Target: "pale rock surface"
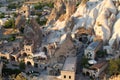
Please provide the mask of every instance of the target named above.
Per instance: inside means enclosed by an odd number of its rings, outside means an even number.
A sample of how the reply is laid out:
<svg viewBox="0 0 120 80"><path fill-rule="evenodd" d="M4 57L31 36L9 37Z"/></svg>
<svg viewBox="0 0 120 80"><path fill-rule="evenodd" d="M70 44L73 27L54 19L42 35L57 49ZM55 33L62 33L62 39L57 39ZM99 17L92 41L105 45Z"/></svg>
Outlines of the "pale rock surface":
<svg viewBox="0 0 120 80"><path fill-rule="evenodd" d="M120 42L120 17L115 23L113 29L113 34L110 40L109 41L109 45L112 46L115 40L118 39Z"/></svg>
<svg viewBox="0 0 120 80"><path fill-rule="evenodd" d="M95 23L94 30L96 35L101 37L103 41L109 40L111 35L111 27L113 26L110 26L114 24L113 23L115 20L115 16L113 15L115 15L117 11L112 1L110 0L104 0L102 3L100 9L99 7L99 12L100 12L96 20L96 25ZM99 28L99 30L97 29L98 27L103 27L101 29ZM104 6L105 7L102 6L103 4Z"/></svg>
<svg viewBox="0 0 120 80"><path fill-rule="evenodd" d="M116 17L117 17L118 20L120 17L120 11L119 11Z"/></svg>
<svg viewBox="0 0 120 80"><path fill-rule="evenodd" d="M63 0L56 0L54 4L54 7L49 17L48 18L47 25L55 24L53 23L59 18L61 14L64 14L64 4Z"/></svg>
<svg viewBox="0 0 120 80"><path fill-rule="evenodd" d="M112 29L114 24L116 20L120 18L120 14L119 12L118 15L117 13L117 7L120 8L114 4L116 3L113 3L113 0L88 0L90 1L86 0L82 0L82 1L77 8L75 12L74 13L75 7L76 6L72 3L76 3L71 1L66 1L64 0L63 3L64 4L66 8L66 12L65 14L61 14L59 18L58 18L54 24L51 24L54 26L50 29L57 31L61 31L61 35L62 35L68 31L68 30L71 31L67 28L70 28L72 33L74 34L78 29L83 27L84 28L87 30L92 29L93 29L95 33L94 35L101 38L104 42L105 41L109 40L112 34Z"/></svg>

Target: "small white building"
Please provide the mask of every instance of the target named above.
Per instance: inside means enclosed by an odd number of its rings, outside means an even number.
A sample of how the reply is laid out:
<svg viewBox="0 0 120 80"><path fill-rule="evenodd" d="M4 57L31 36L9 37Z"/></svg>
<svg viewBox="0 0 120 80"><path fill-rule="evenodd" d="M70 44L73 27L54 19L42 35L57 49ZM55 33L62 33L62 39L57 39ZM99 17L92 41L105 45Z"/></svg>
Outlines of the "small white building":
<svg viewBox="0 0 120 80"><path fill-rule="evenodd" d="M62 80L75 80L76 66L76 57L68 57L65 62L62 70L61 71L61 76Z"/></svg>
<svg viewBox="0 0 120 80"><path fill-rule="evenodd" d="M84 55L87 57L85 58L94 59L96 55L96 52L100 49L102 45L102 41L94 41L96 42L92 42L85 50L85 51Z"/></svg>

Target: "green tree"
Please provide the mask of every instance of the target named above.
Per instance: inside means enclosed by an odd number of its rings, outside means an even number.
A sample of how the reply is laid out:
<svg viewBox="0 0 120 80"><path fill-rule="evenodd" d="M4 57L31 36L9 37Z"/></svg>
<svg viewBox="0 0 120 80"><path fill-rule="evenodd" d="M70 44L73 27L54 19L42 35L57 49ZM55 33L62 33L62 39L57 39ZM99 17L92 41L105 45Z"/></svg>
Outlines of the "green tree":
<svg viewBox="0 0 120 80"><path fill-rule="evenodd" d="M119 68L120 64L120 59L115 59L117 60L111 60L109 61L109 65L108 70L111 76L112 75L119 74L120 72L120 66Z"/></svg>
<svg viewBox="0 0 120 80"><path fill-rule="evenodd" d="M42 3L38 2L40 3L34 5L34 7L36 10L40 10L41 9L45 6L47 6L51 8L55 7L54 6L54 3L53 2L47 3Z"/></svg>
<svg viewBox="0 0 120 80"><path fill-rule="evenodd" d="M4 13L0 13L0 18L5 18L5 14Z"/></svg>
<svg viewBox="0 0 120 80"><path fill-rule="evenodd" d="M103 50L99 51L101 50L97 51L97 57L103 57L108 54L107 53L106 51L101 51Z"/></svg>
<svg viewBox="0 0 120 80"><path fill-rule="evenodd" d="M14 28L15 26L15 20L13 19L9 19L11 20L6 21L4 25L4 28Z"/></svg>
<svg viewBox="0 0 120 80"><path fill-rule="evenodd" d="M44 4L51 8L52 8L54 7L54 3L50 2L51 3Z"/></svg>
<svg viewBox="0 0 120 80"><path fill-rule="evenodd" d="M82 59L81 64L83 67L88 67L86 65L88 64L88 60L89 59L85 58L85 55Z"/></svg>
<svg viewBox="0 0 120 80"><path fill-rule="evenodd" d="M10 10L13 9L20 8L21 6L22 5L18 2L19 3L12 3L7 6L9 10L10 8Z"/></svg>
<svg viewBox="0 0 120 80"><path fill-rule="evenodd" d="M25 64L22 60L19 64L20 71L21 69L22 71L25 70Z"/></svg>
<svg viewBox="0 0 120 80"><path fill-rule="evenodd" d="M15 35L11 35L11 37L7 40L10 41L14 41L16 39Z"/></svg>
<svg viewBox="0 0 120 80"><path fill-rule="evenodd" d="M10 9L16 9L17 7L18 6L14 3L13 3L11 4L10 4L7 6L9 10Z"/></svg>
<svg viewBox="0 0 120 80"><path fill-rule="evenodd" d="M35 4L34 7L36 10L42 9L43 5L42 3L37 3L39 4Z"/></svg>
<svg viewBox="0 0 120 80"><path fill-rule="evenodd" d="M17 17L17 13L13 12L15 13L12 13L13 17Z"/></svg>

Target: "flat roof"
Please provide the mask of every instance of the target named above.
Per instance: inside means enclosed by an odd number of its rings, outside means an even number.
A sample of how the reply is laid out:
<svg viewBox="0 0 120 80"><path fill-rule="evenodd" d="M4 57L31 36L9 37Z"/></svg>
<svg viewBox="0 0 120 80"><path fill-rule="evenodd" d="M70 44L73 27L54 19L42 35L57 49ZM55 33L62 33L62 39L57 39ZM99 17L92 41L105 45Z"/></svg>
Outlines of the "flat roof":
<svg viewBox="0 0 120 80"><path fill-rule="evenodd" d="M63 67L63 71L75 71L76 69L76 57L68 57L65 62Z"/></svg>
<svg viewBox="0 0 120 80"><path fill-rule="evenodd" d="M86 48L89 49L95 50L98 46L100 42L98 41L94 41L96 42L93 42Z"/></svg>
<svg viewBox="0 0 120 80"><path fill-rule="evenodd" d="M108 64L106 61L104 62L98 63L91 66L90 68L94 68L99 69L106 65L107 64Z"/></svg>

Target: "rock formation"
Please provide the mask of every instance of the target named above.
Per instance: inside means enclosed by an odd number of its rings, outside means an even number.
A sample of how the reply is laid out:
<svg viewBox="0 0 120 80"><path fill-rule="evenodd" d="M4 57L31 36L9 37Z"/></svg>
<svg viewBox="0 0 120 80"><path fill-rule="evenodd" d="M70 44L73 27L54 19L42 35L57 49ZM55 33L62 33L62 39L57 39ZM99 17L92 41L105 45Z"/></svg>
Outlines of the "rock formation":
<svg viewBox="0 0 120 80"><path fill-rule="evenodd" d="M64 5L63 0L56 0L54 3L54 7L48 19L47 24L53 24L60 16L60 15L64 13L64 7L65 9Z"/></svg>
<svg viewBox="0 0 120 80"><path fill-rule="evenodd" d="M41 46L42 38L42 32L39 26L34 19L30 19L30 20L25 26L24 33L25 37L24 35L25 43L28 44L34 44L35 46L33 47L37 47Z"/></svg>
<svg viewBox="0 0 120 80"><path fill-rule="evenodd" d="M116 7L118 7L117 2L110 0L88 0L90 1L86 0L82 0L78 7L77 8L75 12L75 6L76 8L75 3L76 3L75 0L71 0L67 1L65 0L60 2L65 5L63 6L65 6L66 13L59 15L59 18L57 18L52 26L53 26L52 30L62 30L60 31L64 32L72 30L72 34L73 33L78 29L82 27L84 27L86 29L93 29L95 33L94 35L96 35L96 36L101 38L104 41L106 41L110 39L113 25L116 19L117 10ZM58 8L59 12L61 8L62 12L63 11L61 7L59 10ZM48 19L48 23L49 21L51 19ZM51 15L53 13L52 11Z"/></svg>

